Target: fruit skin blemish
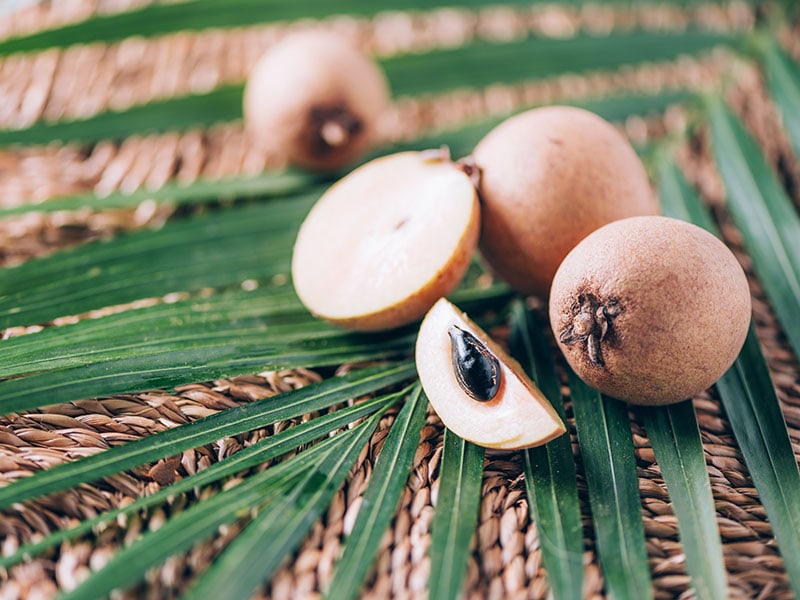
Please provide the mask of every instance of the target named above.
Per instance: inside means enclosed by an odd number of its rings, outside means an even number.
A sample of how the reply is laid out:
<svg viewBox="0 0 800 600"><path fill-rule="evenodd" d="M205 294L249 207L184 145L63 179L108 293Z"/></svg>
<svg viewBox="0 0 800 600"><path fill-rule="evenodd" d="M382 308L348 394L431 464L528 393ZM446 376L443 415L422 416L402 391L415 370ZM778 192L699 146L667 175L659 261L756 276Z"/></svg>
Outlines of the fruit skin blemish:
<svg viewBox="0 0 800 600"><path fill-rule="evenodd" d="M610 396L636 404L657 405L681 401L699 394L716 382L733 363L744 344L751 318L751 297L745 273L736 258L724 243L707 231L688 222L661 216L628 218L606 225L588 236L569 253L555 275L549 299L550 323L558 345L575 373L589 385Z"/></svg>

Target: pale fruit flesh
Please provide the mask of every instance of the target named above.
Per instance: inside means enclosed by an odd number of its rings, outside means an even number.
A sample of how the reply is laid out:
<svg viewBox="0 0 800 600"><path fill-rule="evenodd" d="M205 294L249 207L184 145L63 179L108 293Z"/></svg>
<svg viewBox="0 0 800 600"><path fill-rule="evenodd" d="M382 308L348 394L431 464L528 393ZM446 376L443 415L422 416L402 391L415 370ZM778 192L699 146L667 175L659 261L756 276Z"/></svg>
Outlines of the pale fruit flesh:
<svg viewBox="0 0 800 600"><path fill-rule="evenodd" d="M320 318L354 330L381 330L394 328L420 319L439 298L448 294L457 286L469 266L476 247L480 224L480 212L476 192L468 174L437 152L404 152L376 159L358 168L327 190L309 213L298 232L292 260L292 275L296 292L308 309Z"/></svg>
<svg viewBox="0 0 800 600"><path fill-rule="evenodd" d="M554 278L549 307L551 326L561 349L575 373L591 386L610 396L636 404L655 405L677 402L698 395L717 381L735 360L746 338L751 316L751 299L746 276L736 258L723 242L699 227L676 219L656 216L630 218L606 225L583 240L565 259Z"/></svg>
<svg viewBox="0 0 800 600"><path fill-rule="evenodd" d="M557 268L568 252L584 237L599 227L617 219L640 215L658 214L658 203L651 189L646 171L631 145L609 122L586 110L564 106L549 106L529 110L507 119L486 135L475 148L472 157L481 173L482 228L480 249L493 271L517 290L545 298Z"/></svg>
<svg viewBox="0 0 800 600"><path fill-rule="evenodd" d="M259 59L250 72L244 94L243 109L246 129L255 144L271 152L284 155L290 163L313 170L326 171L342 168L362 156L375 142L380 118L389 103L389 90L385 76L374 62L342 36L329 31L311 30L292 33L275 44Z"/></svg>
<svg viewBox="0 0 800 600"><path fill-rule="evenodd" d="M510 357L461 311L443 297L430 310L421 324L416 345L416 364L421 384L431 404L444 424L455 433L466 440L488 448L514 450L538 446L566 432L564 424L547 399L523 372L519 364ZM499 361L500 385L496 397L486 402L477 401L463 389L453 363L449 330L453 324L480 339Z"/></svg>

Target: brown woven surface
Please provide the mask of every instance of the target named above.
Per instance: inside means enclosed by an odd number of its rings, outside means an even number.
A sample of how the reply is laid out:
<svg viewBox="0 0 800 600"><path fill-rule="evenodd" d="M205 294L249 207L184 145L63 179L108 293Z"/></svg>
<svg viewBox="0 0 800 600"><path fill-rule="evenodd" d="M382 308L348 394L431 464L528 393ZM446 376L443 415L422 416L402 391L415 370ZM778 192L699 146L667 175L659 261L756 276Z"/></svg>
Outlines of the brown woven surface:
<svg viewBox="0 0 800 600"><path fill-rule="evenodd" d="M42 117L77 116L241 79L260 52L283 32L281 27L265 26L242 30L188 34L0 59L0 126L20 126ZM56 406L30 414L0 417L0 483L243 403L303 385L320 377L310 371L289 371L184 386L172 393L160 391ZM90 148L53 146L0 152L0 205L11 205L67 193L157 187L174 178L183 180L253 172L281 163L281 157L260 156L249 147L238 123L203 131L135 137L118 143L102 142ZM567 76L525 86L499 86L480 92L458 92L423 100L399 99L383 125L385 140L396 140L524 105L617 90L651 90L666 87L714 85L722 68L737 77L731 103L756 135L800 206L800 176L755 69L720 52L702 58L582 77ZM750 27L750 9L738 4L727 7L697 6L686 11L649 7L634 10L533 8L525 10L439 11L413 16L390 14L371 20L331 19L322 26L348 29L374 54L460 43L474 37L509 37L529 31L561 37L582 29L599 31L636 25L671 29L699 23L725 29ZM695 398L733 598L792 598L772 532L719 402L712 394ZM479 523L466 587L470 598L545 598L547 589L535 527L531 525L518 454L490 454L486 463ZM280 423L52 497L15 507L0 514L0 552L10 553L25 541L158 489L292 423ZM427 553L442 441L441 423L431 413L396 517L385 537L365 598L422 597L430 568ZM343 534L352 526L373 463L392 421L386 417L330 508L292 560L283 567L258 597L283 598L315 597L327 586ZM119 546L197 498L191 493L166 506L111 524L102 531L0 575L0 598L50 598L58 588L71 589L91 568L101 565ZM0 223L0 262L9 264L122 229L158 224L170 214L147 203L132 211L28 216ZM688 579L667 492L635 410L632 417L648 551L658 598L689 598ZM740 236L721 211L715 210L727 240L747 270L753 291L755 321L798 456L800 452L800 368L770 310L741 246ZM230 526L211 541L155 570L132 596L173 597L207 565L238 529ZM140 2L76 1L24 9L2 21L0 34L25 31ZM703 131L681 150L682 165L712 207L719 208L725 198L710 158ZM631 138L641 142L684 127L687 116L676 108L661 119L632 118L622 126ZM593 549L586 487L579 473L586 540L585 597L603 597L603 580ZM798 30L785 36L789 50L800 55Z"/></svg>

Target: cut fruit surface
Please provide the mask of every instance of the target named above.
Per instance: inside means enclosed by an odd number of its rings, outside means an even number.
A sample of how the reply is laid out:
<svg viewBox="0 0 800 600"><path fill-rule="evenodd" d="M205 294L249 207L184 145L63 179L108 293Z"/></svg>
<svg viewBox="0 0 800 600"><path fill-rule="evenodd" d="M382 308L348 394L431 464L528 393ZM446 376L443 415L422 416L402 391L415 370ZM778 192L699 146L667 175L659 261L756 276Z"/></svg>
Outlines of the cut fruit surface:
<svg viewBox="0 0 800 600"><path fill-rule="evenodd" d="M424 152L404 152L373 160L357 169L332 186L312 208L298 232L292 260L292 273L295 289L301 300L312 313L328 321L356 330L378 330L395 328L421 318L437 299L450 293L458 284L469 266L479 236L480 214L476 191L468 175L445 156Z"/></svg>
<svg viewBox="0 0 800 600"><path fill-rule="evenodd" d="M443 297L431 309L422 322L416 344L416 363L420 381L429 400L444 424L455 433L466 440L488 448L511 450L538 446L566 432L564 424L545 396L525 374L519 364L510 357L461 311ZM483 348L471 353L453 350L454 339L463 344L459 331L472 335ZM464 388L471 381L462 375L465 369L475 373L477 368L478 391L497 390L487 401L486 396ZM489 350L488 358L476 367L470 363L477 356L486 356L484 350ZM497 385L492 381L496 364ZM459 356L468 363L458 364Z"/></svg>

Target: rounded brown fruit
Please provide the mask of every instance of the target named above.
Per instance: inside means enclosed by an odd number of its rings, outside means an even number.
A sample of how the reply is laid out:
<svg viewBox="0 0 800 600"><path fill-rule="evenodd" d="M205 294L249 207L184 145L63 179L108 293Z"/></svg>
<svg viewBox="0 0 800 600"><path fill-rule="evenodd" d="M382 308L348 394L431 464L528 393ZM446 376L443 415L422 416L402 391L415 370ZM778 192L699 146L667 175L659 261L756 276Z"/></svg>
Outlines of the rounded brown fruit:
<svg viewBox="0 0 800 600"><path fill-rule="evenodd" d="M751 317L751 299L745 274L733 254L719 239L695 225L668 217L652 216L628 218L606 225L588 236L569 253L555 275L549 301L551 325L559 346L577 375L591 386L610 396L636 404L655 405L676 402L696 395L715 383L735 360L745 340Z"/></svg>
<svg viewBox="0 0 800 600"><path fill-rule="evenodd" d="M584 237L599 227L615 220L632 216L658 214L658 205L641 162L628 141L610 124L597 115L582 109L564 106L551 106L529 110L506 120L486 135L475 148L472 157L481 172L480 194L483 220L480 249L493 271L519 291L546 297L556 270L567 253Z"/></svg>
<svg viewBox="0 0 800 600"><path fill-rule="evenodd" d="M480 224L480 211L475 188L469 176L442 152L402 152L373 160L353 171L326 191L308 214L297 235L292 260L292 277L297 294L311 312L328 321L356 330L379 330L395 328L421 318L436 301L453 290L465 274L476 248Z"/></svg>
<svg viewBox="0 0 800 600"><path fill-rule="evenodd" d="M363 155L373 142L379 118L388 105L389 95L386 79L377 65L344 38L331 32L311 30L288 35L269 49L257 62L249 75L244 94L244 118L247 131L258 145L284 153L290 163L314 170L326 171L344 167Z"/></svg>
<svg viewBox="0 0 800 600"><path fill-rule="evenodd" d="M430 310L421 324L416 345L416 364L421 384L431 404L445 425L460 437L484 447L508 450L538 446L566 432L564 424L545 396L525 374L519 364L510 357L482 330L454 305L442 298Z"/></svg>

